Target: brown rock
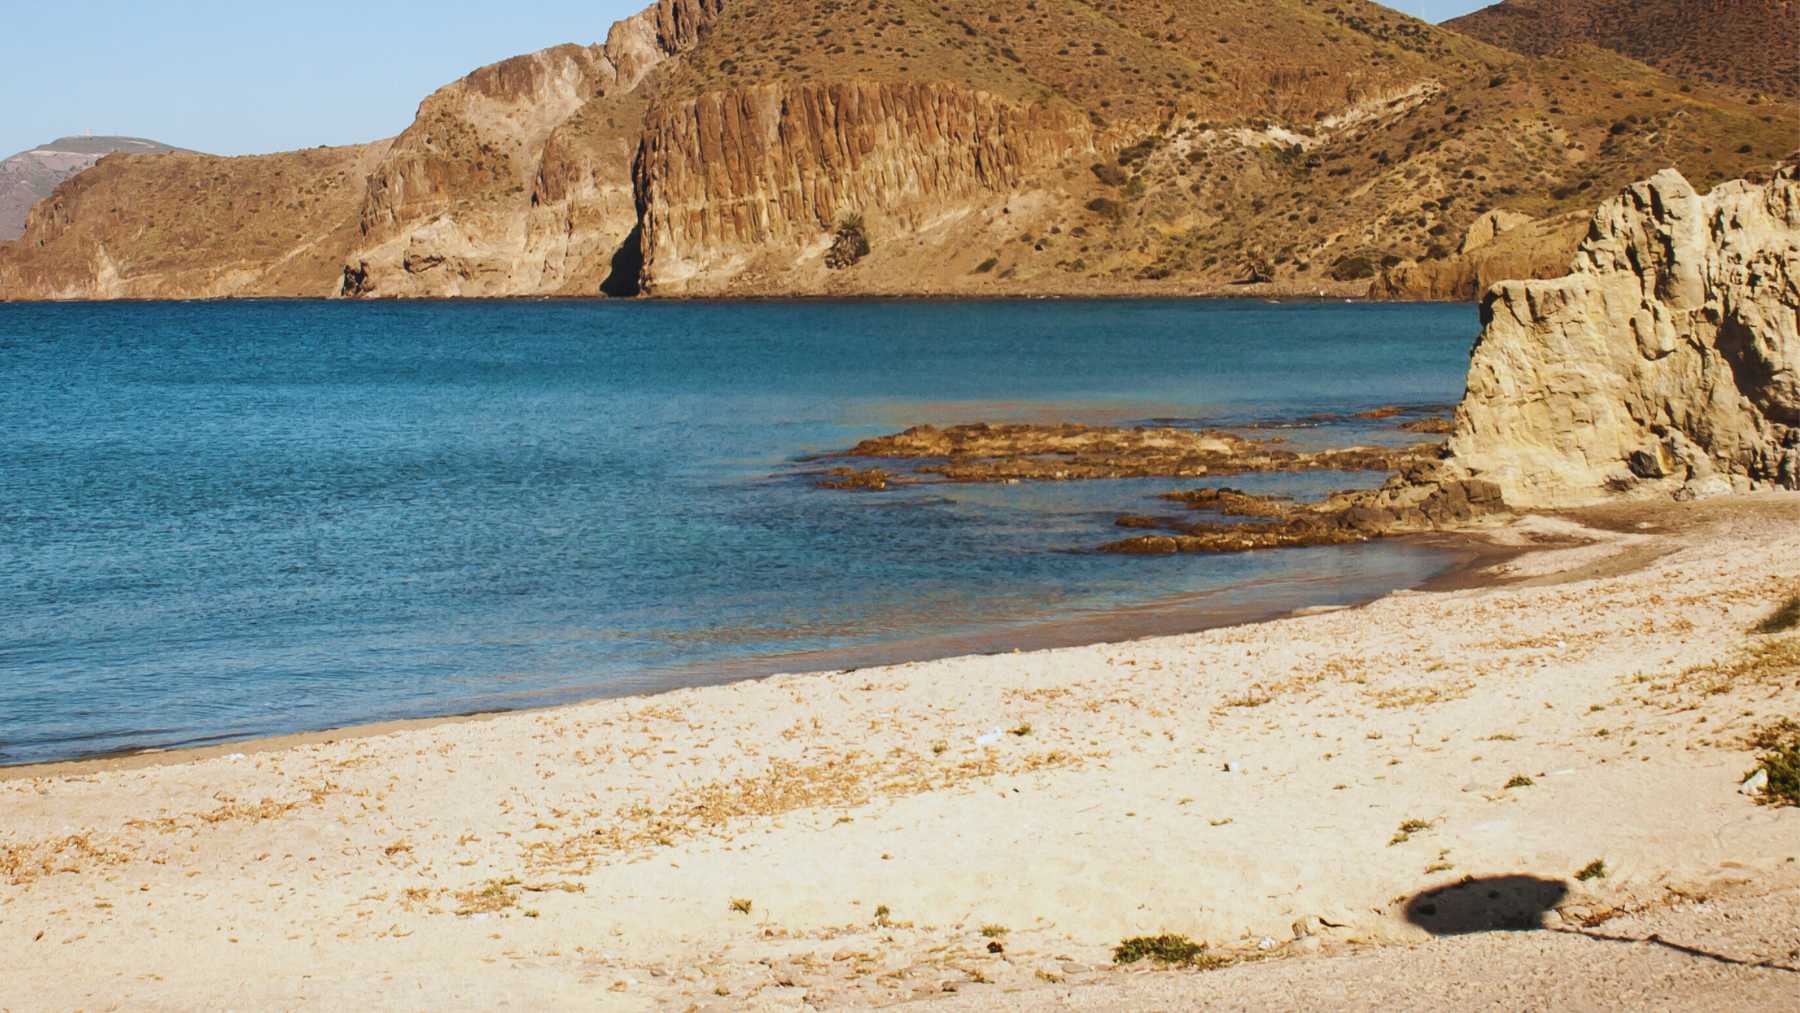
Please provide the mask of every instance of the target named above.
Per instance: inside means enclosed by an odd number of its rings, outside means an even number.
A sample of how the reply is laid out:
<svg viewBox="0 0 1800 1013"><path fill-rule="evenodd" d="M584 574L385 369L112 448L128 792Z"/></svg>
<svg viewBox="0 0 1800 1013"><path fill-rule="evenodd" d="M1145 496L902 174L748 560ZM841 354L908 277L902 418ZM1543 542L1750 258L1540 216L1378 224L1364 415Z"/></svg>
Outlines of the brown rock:
<svg viewBox="0 0 1800 1013"><path fill-rule="evenodd" d="M644 279L647 290L668 294L719 289L774 247L782 265L824 252L808 253L842 213L879 214L888 231L904 231L964 200L1017 187L1035 169L1090 145L1089 126L1062 107L1014 103L956 82L848 81L765 85L707 93L654 110L647 122L637 179L644 210Z"/></svg>
<svg viewBox="0 0 1800 1013"><path fill-rule="evenodd" d="M1468 230L1457 253L1426 260L1408 260L1382 271L1370 286L1370 298L1415 301L1476 301L1495 284L1508 279L1554 278L1566 273L1591 215L1578 212L1541 221L1503 211L1496 211L1482 217Z"/></svg>

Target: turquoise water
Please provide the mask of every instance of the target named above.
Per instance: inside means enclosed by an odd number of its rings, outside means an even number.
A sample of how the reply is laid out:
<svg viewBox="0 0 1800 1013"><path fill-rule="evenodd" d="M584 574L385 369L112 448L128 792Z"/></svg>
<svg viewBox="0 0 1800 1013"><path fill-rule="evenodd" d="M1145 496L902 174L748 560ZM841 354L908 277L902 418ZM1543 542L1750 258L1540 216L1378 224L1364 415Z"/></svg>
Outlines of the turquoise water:
<svg viewBox="0 0 1800 1013"><path fill-rule="evenodd" d="M1185 607L1184 623L1356 599L1424 579L1448 565L1441 551L1399 544L1219 557L1132 559L1095 554L1119 512L1157 512L1156 494L1192 484L1159 480L1048 486L923 486L876 496L814 489L815 455L920 422L1007 420L1276 427L1298 445L1411 440L1384 423L1303 420L1395 403L1444 404L1459 398L1478 315L1472 307L1169 302L627 304L598 302L363 304L293 302L0 307L0 764L670 688L763 672L1026 643L1047 624L1126 635L1137 606ZM1226 484L1318 496L1377 475L1239 477Z"/></svg>

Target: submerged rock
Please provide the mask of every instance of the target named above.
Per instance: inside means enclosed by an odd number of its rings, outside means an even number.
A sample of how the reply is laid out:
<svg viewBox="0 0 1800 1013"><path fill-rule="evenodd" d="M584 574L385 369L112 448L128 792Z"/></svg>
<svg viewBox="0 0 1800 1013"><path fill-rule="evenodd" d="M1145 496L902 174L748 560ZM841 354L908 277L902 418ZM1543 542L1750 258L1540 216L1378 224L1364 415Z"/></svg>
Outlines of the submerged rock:
<svg viewBox="0 0 1800 1013"><path fill-rule="evenodd" d="M817 482L817 487L824 489L876 492L887 491L894 477L888 471L879 468L867 469L835 468Z"/></svg>

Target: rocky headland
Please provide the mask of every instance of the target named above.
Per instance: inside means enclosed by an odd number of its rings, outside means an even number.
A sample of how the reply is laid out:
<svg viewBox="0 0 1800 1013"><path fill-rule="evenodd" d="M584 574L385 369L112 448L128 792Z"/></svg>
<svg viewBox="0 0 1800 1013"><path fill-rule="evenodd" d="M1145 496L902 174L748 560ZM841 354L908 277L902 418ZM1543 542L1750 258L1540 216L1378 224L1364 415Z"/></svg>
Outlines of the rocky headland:
<svg viewBox="0 0 1800 1013"><path fill-rule="evenodd" d="M1499 283L1488 292L1465 395L1448 427L1448 443L1297 453L1252 435L1164 428L999 425L925 426L857 445L847 457L919 461L916 473L950 481L1074 480L1137 477L1226 477L1257 472L1372 469L1393 473L1381 490L1340 493L1310 504L1216 488L1170 495L1171 500L1226 520L1124 515L1120 527L1160 530L1103 546L1103 551L1126 554L1225 552L1355 542L1388 535L1449 530L1525 512L1588 506L1624 499L1694 499L1800 486L1800 169L1787 166L1766 183L1730 182L1703 196L1672 169L1635 185L1594 214L1567 275L1556 279ZM1414 431L1439 429L1432 419L1403 419L1392 409L1368 413ZM1494 220L1483 227L1500 235L1508 223Z"/></svg>

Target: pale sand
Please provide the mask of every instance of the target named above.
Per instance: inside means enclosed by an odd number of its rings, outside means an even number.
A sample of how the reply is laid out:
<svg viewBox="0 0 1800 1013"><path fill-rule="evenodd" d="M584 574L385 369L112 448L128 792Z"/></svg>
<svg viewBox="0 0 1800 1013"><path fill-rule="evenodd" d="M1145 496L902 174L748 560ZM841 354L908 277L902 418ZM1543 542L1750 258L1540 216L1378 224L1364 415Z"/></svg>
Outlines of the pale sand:
<svg viewBox="0 0 1800 1013"><path fill-rule="evenodd" d="M545 1006L690 1009L876 1005L924 997L959 1008L1384 1006L1390 1008L1652 1005L1794 1009L1800 993L1800 810L1758 806L1736 790L1752 759L1742 736L1763 721L1800 712L1800 666L1778 661L1731 674L1692 670L1800 638L1752 638L1745 630L1800 584L1800 496L1767 496L1597 519L1630 534L1508 562L1519 583L1483 589L1393 595L1367 607L1156 640L769 680L169 762L15 771L0 789L0 1009ZM1550 931L1433 939L1402 917L1409 897L1463 877L1522 874L1562 881L1597 857L1611 875L1570 888ZM1215 972L1112 970L1109 949L1125 936L1168 931L1270 959ZM1497 536L1527 543L1571 534L1559 522L1535 520ZM983 925L1005 926L1002 954L989 954ZM1654 931L1686 949L1626 942ZM1405 819L1432 826L1392 844ZM1515 773L1537 783L1505 791Z"/></svg>

